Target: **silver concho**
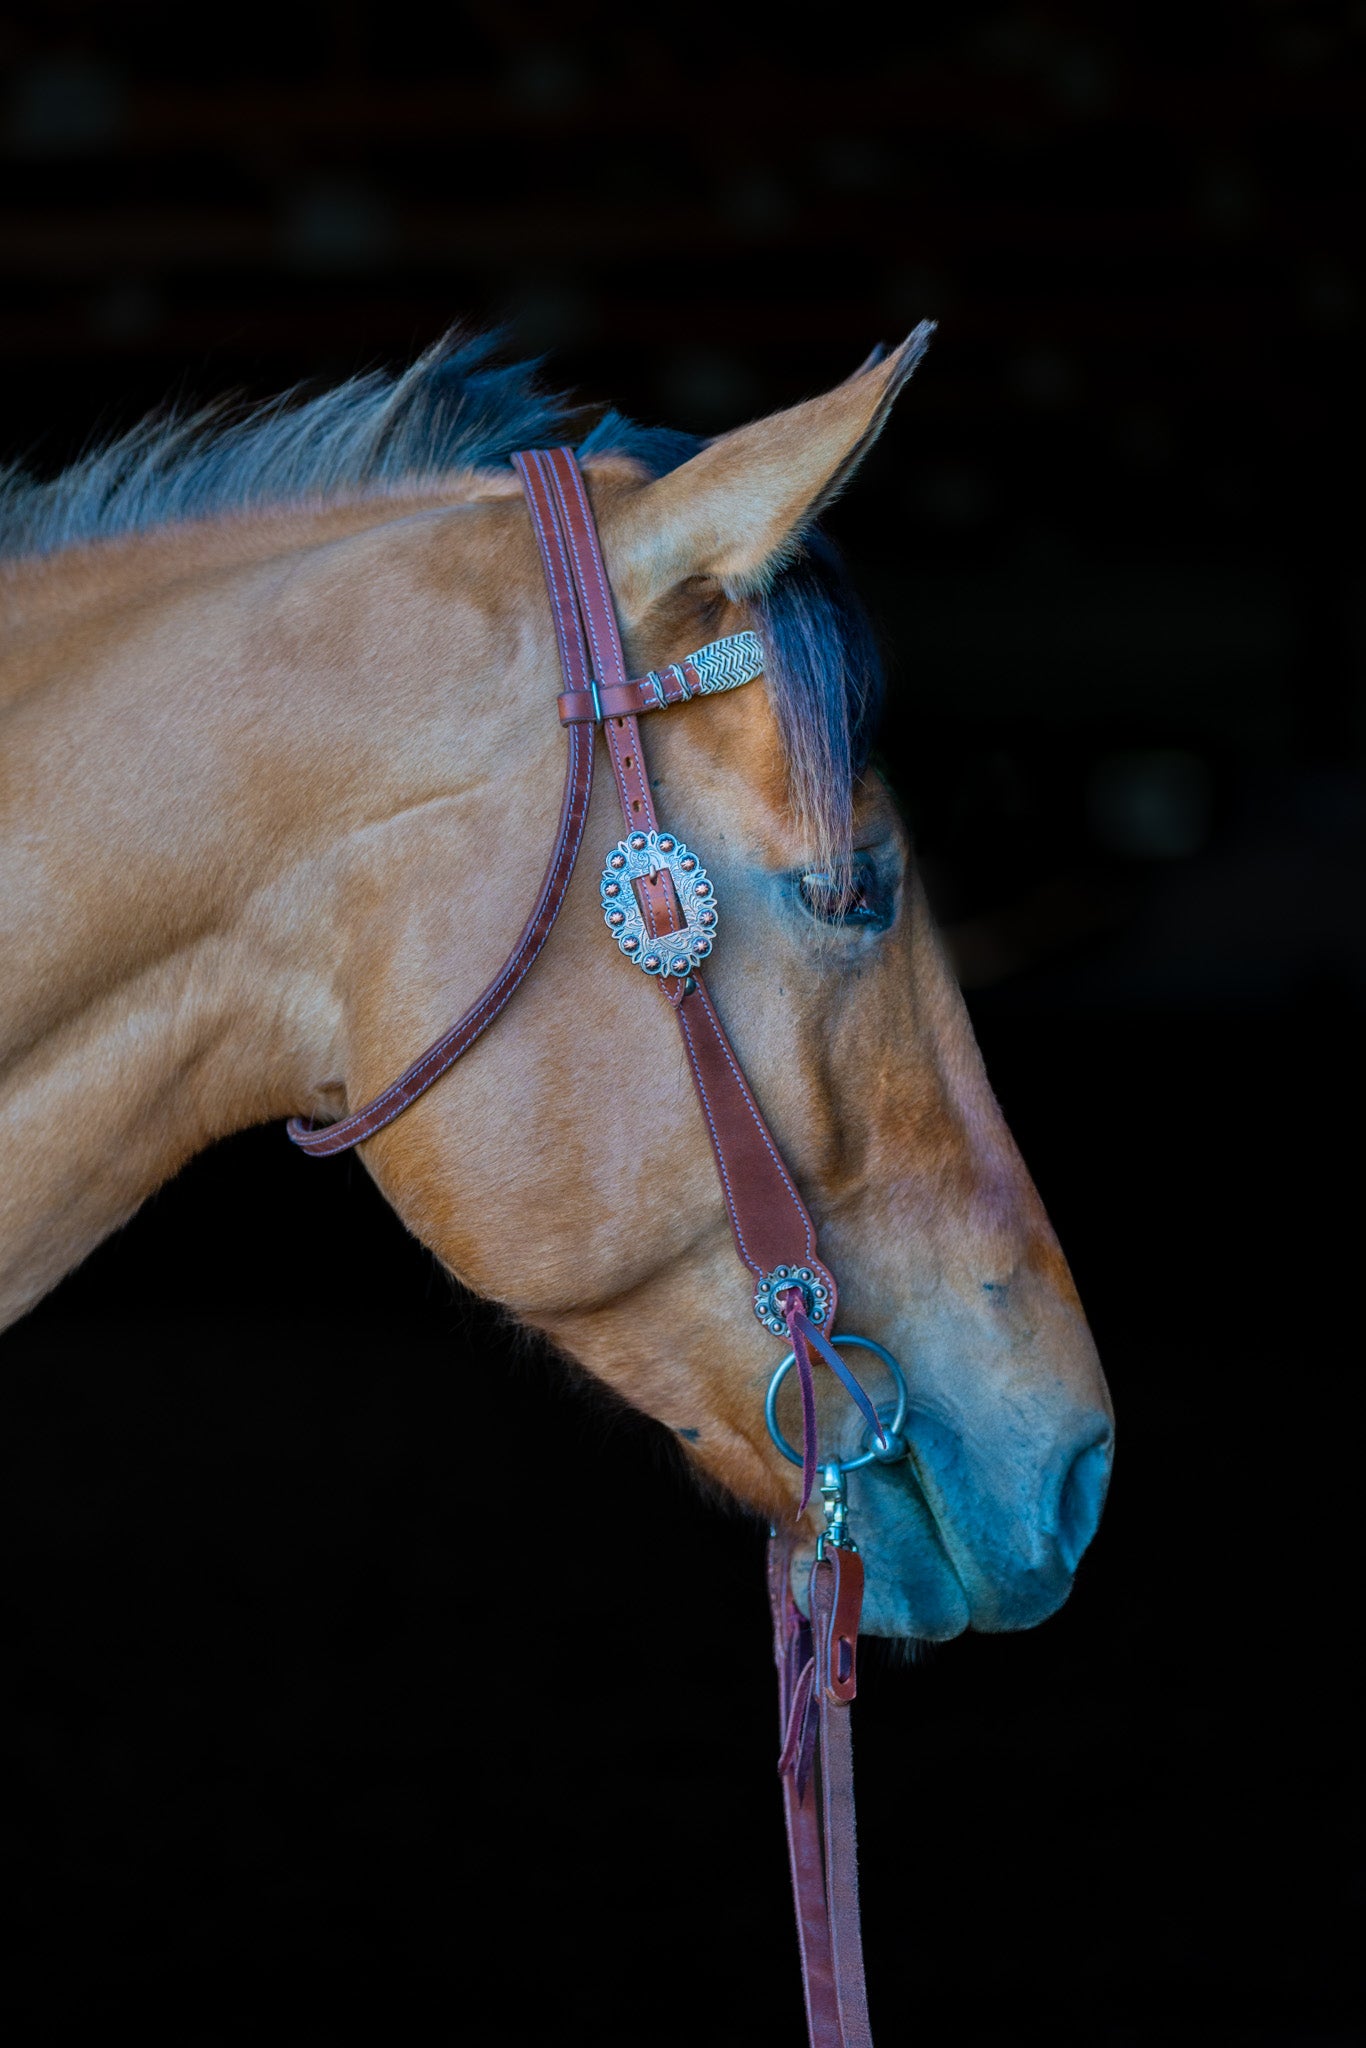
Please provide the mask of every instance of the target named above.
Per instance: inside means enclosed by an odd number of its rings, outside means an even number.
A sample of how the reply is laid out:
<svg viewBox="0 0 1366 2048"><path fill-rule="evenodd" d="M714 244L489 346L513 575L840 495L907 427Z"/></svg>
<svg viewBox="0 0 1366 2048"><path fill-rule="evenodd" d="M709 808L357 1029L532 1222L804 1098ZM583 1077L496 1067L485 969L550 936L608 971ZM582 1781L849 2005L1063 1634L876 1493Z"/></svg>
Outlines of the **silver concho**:
<svg viewBox="0 0 1366 2048"><path fill-rule="evenodd" d="M829 1294L823 1278L807 1266L780 1265L760 1279L756 1289L754 1303L755 1315L775 1334L784 1335L787 1327L777 1297L795 1286L800 1289L811 1321L818 1326L824 1323L828 1314Z"/></svg>
<svg viewBox="0 0 1366 2048"><path fill-rule="evenodd" d="M700 862L674 834L659 830L630 832L608 855L600 886L604 920L622 953L651 975L684 976L711 952L718 921L713 886ZM671 874L686 928L651 939L632 883L636 878L656 875L663 869Z"/></svg>

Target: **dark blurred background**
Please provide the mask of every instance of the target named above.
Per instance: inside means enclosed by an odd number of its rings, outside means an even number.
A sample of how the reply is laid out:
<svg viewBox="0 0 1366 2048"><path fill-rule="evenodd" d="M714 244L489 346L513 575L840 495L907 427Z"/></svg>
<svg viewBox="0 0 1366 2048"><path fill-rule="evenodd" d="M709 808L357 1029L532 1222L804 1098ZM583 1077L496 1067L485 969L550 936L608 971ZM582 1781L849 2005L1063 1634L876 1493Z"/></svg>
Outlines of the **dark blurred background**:
<svg viewBox="0 0 1366 2048"><path fill-rule="evenodd" d="M908 807L997 1087L1075 1265L1119 1405L1120 1451L1110 1510L1068 1609L1032 1636L966 1639L908 1663L870 1654L857 1719L871 2002L878 2041L1340 2044L1360 2040L1351 1965L1360 1909L1347 1672L1360 1603L1348 1566L1357 1460L1361 780L1363 599L1350 438L1363 318L1358 177L1366 7L1012 4L757 18L483 4L416 18L367 3L207 11L50 0L0 23L0 449L46 472L159 400L254 394L408 359L456 316L504 322L559 380L645 419L711 432L829 385L925 315L943 324L894 424L832 522L885 633L893 679L883 758ZM0 1986L16 2041L76 2037L118 2022L185 2044L430 2040L796 2043L801 2020L776 1790L758 1530L695 1499L660 1431L610 1408L450 1289L348 1161L320 1167L262 1130L200 1160L5 1340L0 1518L0 1856L13 1884Z"/></svg>

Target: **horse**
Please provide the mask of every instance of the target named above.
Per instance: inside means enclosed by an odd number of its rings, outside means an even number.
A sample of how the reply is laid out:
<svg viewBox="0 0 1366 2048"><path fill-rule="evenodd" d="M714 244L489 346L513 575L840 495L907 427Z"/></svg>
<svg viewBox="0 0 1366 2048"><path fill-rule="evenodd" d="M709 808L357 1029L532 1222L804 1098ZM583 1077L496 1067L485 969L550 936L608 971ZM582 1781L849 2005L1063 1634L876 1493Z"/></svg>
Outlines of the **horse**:
<svg viewBox="0 0 1366 2048"><path fill-rule="evenodd" d="M761 683L651 720L642 745L658 811L705 859L725 911L707 985L840 1279L841 1318L906 1362L908 1458L851 1472L849 1509L867 1559L864 1630L913 1642L1036 1625L1060 1606L1101 1516L1114 1422L1097 1354L1063 1254L992 1092L892 794L869 760L882 681L870 626L818 518L880 433L928 338L923 329L830 391L706 442L571 405L484 336L452 335L407 368L263 407L155 417L42 484L12 471L0 485L4 618L0 695L0 1131L0 1328L20 1316L192 1156L229 1133L274 1117L335 1121L384 1086L494 975L531 902L553 831L563 758L556 635L512 451L569 442L586 481L633 675L730 634L759 635ZM390 1206L444 1267L674 1434L702 1479L774 1522L796 1527L794 1588L820 1535L764 1422L775 1340L751 1312L699 1108L660 994L606 941L593 878L580 873L528 979L459 1065L361 1149ZM821 1435L842 1457L857 1450L859 1418L833 1384L820 1390ZM587 819L590 846L619 836L601 785Z"/></svg>

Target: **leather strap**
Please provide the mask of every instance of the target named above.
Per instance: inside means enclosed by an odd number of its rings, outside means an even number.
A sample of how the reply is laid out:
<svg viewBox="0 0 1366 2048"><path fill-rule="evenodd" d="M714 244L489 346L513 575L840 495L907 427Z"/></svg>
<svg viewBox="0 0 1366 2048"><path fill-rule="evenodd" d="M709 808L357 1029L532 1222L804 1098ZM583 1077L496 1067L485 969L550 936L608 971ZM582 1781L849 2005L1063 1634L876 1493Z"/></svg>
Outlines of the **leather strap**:
<svg viewBox="0 0 1366 2048"><path fill-rule="evenodd" d="M816 1256L816 1231L749 1088L697 969L689 978L657 976L658 984L674 1007L707 1125L737 1250L757 1280L784 1263L816 1271L831 1289L826 1327L833 1327L837 1300L836 1282ZM620 689L628 676L613 604L588 496L572 450L561 448L522 458L550 481L574 574L593 671L601 689ZM635 716L620 713L603 723L627 832L659 829ZM635 883L652 938L684 927L670 875L665 871Z"/></svg>
<svg viewBox="0 0 1366 2048"><path fill-rule="evenodd" d="M825 1893L840 2048L872 2048L862 1952L857 1874L853 1766L849 1708L856 1692L855 1653L863 1583L863 1565L857 1553L831 1544L812 1569L810 1602L815 1650L819 1724L819 1766Z"/></svg>
<svg viewBox="0 0 1366 2048"><path fill-rule="evenodd" d="M574 576L589 660L600 691L619 692L630 687L612 597L591 508L576 460L568 448L560 448L513 459L534 467L549 485ZM658 829L636 718L627 712L604 720L603 727L627 833ZM640 877L635 885L651 940L686 927L670 875L665 870L655 876ZM685 983L678 977L660 976L657 983L675 1007L682 998Z"/></svg>
<svg viewBox="0 0 1366 2048"><path fill-rule="evenodd" d="M748 631L714 642L661 671L650 671L645 677L622 684L593 681L586 690L570 688L557 699L562 724L636 715L688 701L694 696L715 694L744 685L763 671L764 657L758 634Z"/></svg>
<svg viewBox="0 0 1366 2048"><path fill-rule="evenodd" d="M573 873L591 797L594 747L591 729L571 726L569 755L558 832L534 907L511 955L475 1003L382 1093L358 1111L320 1129L301 1117L290 1118L286 1131L295 1144L313 1156L328 1156L354 1147L393 1120L445 1073L496 1019L532 967L554 925Z"/></svg>
<svg viewBox="0 0 1366 2048"><path fill-rule="evenodd" d="M778 1677L782 1745L779 1765L811 2048L872 2048L862 1953L857 1883L850 1707L856 1686L856 1638L862 1594L862 1564L856 1552L830 1545L811 1573L811 1623L798 1611L789 1589L794 1539L787 1533L769 1540L768 1583Z"/></svg>
<svg viewBox="0 0 1366 2048"><path fill-rule="evenodd" d="M287 1123L288 1135L301 1149L315 1156L328 1156L355 1146L393 1120L449 1069L499 1015L533 965L556 920L575 867L591 797L595 746L591 729L569 725L566 776L558 832L533 909L508 960L472 1006L380 1095L344 1119L318 1129L297 1116ZM560 547L543 480L517 456L543 562L565 679L573 690L586 690L591 676L578 620L573 575Z"/></svg>

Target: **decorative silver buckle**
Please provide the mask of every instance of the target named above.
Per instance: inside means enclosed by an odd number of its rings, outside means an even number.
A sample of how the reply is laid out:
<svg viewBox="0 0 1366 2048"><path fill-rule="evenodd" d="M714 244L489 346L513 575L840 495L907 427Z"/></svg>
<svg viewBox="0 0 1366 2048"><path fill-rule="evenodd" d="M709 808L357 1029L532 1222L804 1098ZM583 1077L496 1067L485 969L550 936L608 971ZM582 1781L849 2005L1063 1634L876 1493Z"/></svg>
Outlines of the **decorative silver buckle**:
<svg viewBox="0 0 1366 2048"><path fill-rule="evenodd" d="M599 885L605 922L622 953L649 974L683 976L711 951L718 923L713 887L698 857L670 832L632 832L609 853ZM651 938L632 883L638 878L657 875L664 868L670 873L685 921L685 929Z"/></svg>
<svg viewBox="0 0 1366 2048"><path fill-rule="evenodd" d="M800 1290L805 1310L815 1325L824 1324L828 1312L829 1294L823 1279L809 1267L782 1264L759 1279L754 1295L754 1313L776 1335L784 1334L786 1326L779 1298L794 1286Z"/></svg>

